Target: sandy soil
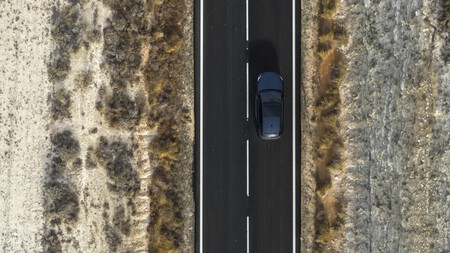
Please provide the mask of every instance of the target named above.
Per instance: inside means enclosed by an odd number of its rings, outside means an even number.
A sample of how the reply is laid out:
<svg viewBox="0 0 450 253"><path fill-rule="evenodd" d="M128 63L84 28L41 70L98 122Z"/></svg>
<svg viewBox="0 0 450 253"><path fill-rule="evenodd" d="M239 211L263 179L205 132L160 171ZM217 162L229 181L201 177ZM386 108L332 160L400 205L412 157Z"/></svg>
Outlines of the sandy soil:
<svg viewBox="0 0 450 253"><path fill-rule="evenodd" d="M50 1L35 2L19 1L13 3L4 0L0 4L0 78L0 206L0 252L37 252L41 250L42 229L44 225L43 204L42 194L43 190L44 165L47 160L46 156L50 149L48 117L49 109L47 98L52 86L46 75L46 61L51 51L50 25L48 21L51 14L50 9Z"/></svg>
<svg viewBox="0 0 450 253"><path fill-rule="evenodd" d="M0 167L5 168L0 171L0 252L192 252L194 245L194 220L192 179L193 147L193 106L192 3L181 1L89 1L70 1L29 3L22 1L0 3L0 62L1 66L0 109Z"/></svg>

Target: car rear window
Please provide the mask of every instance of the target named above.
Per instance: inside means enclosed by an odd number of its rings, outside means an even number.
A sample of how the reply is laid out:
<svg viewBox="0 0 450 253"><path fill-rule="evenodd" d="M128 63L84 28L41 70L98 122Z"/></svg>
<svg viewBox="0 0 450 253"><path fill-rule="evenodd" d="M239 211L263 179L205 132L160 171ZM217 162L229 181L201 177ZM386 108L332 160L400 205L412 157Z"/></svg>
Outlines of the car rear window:
<svg viewBox="0 0 450 253"><path fill-rule="evenodd" d="M262 103L269 102L281 102L281 98L282 96L280 91L274 90L266 90L268 91L263 91L260 93L261 101Z"/></svg>
<svg viewBox="0 0 450 253"><path fill-rule="evenodd" d="M272 90L268 90L270 91L265 91L261 92L260 96L262 105L262 109L263 117L280 117L281 115L281 102L282 96L280 91Z"/></svg>
<svg viewBox="0 0 450 253"><path fill-rule="evenodd" d="M263 116L264 118L269 117L280 117L281 111L281 103L277 102L264 102L262 106L263 108L262 113L263 111Z"/></svg>

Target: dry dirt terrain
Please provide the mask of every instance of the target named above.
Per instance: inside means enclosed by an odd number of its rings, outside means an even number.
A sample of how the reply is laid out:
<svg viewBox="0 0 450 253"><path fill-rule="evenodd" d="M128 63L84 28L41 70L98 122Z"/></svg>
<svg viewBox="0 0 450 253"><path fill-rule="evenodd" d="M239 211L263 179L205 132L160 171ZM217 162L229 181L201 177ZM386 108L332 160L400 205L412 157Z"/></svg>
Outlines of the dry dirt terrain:
<svg viewBox="0 0 450 253"><path fill-rule="evenodd" d="M194 130L193 99L193 0L73 0L49 1L2 0L0 4L0 252L194 252L194 207L192 183ZM450 2L446 0L312 0L301 0L302 17L301 156L301 252L450 252Z"/></svg>
<svg viewBox="0 0 450 253"><path fill-rule="evenodd" d="M318 0L302 2L302 120L301 243L301 252L450 252L450 97L450 2L445 0L399 0L393 1Z"/></svg>
<svg viewBox="0 0 450 253"><path fill-rule="evenodd" d="M136 0L124 1L102 0L71 0L67 1L0 1L0 252L193 252L194 238L194 209L192 182L193 160L193 47L192 0Z"/></svg>

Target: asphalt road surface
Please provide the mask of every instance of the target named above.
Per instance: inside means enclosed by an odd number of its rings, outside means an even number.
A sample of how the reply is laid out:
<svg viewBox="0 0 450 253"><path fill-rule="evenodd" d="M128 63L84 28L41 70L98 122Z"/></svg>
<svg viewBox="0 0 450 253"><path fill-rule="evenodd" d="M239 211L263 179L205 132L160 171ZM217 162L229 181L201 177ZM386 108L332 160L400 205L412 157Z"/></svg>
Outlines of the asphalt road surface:
<svg viewBox="0 0 450 253"><path fill-rule="evenodd" d="M294 195L293 174L295 156L293 146L293 29L292 0L263 0L257 1L214 0L210 1L198 1L196 9L196 83L197 87L196 132L197 211L197 253L238 253L242 252L263 253L297 252L296 228ZM285 80L284 129L282 137L274 141L263 141L257 136L254 118L254 104L256 76L263 71L275 71L280 73Z"/></svg>

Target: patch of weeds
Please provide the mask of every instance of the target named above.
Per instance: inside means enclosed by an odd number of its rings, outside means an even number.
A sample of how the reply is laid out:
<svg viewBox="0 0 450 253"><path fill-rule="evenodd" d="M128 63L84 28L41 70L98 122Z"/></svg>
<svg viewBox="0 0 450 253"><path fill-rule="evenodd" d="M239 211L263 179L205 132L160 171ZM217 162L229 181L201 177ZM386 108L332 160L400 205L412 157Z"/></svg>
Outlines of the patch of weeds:
<svg viewBox="0 0 450 253"><path fill-rule="evenodd" d="M151 213L150 214L149 232L150 238L149 252L169 252L173 250L179 249L182 241L182 223L183 225L182 210L180 196L176 186L179 179L176 168L176 162L169 156L159 157L160 165L155 168L152 174L152 184L150 190L150 197L151 201L150 206Z"/></svg>
<svg viewBox="0 0 450 253"><path fill-rule="evenodd" d="M139 120L141 112L140 108L136 104L135 100L130 97L127 92L123 91L114 91L111 95L106 97L105 101L105 105L104 112L110 126L112 127L131 128L137 124Z"/></svg>
<svg viewBox="0 0 450 253"><path fill-rule="evenodd" d="M342 194L336 192L339 186L333 185L333 178L335 174L342 171L342 158L341 154L343 143L341 139L339 131L340 127L339 116L341 109L341 102L339 89L346 72L344 66L342 53L338 50L337 46L346 42L347 38L347 34L343 25L337 22L334 18L334 14L337 10L337 0L320 0L319 16L321 17L319 21L318 42L318 55L321 59L318 70L318 85L316 95L316 100L314 106L315 111L313 119L315 127L313 132L315 149L314 153L316 165L315 179L316 183L316 193L315 238L314 252L328 252L332 249L340 247L332 245L337 236L342 236L342 226L344 222L344 202Z"/></svg>
<svg viewBox="0 0 450 253"><path fill-rule="evenodd" d="M46 172L47 180L51 181L55 181L62 177L62 176L67 169L66 162L62 158L58 156L53 156L50 165L46 167Z"/></svg>
<svg viewBox="0 0 450 253"><path fill-rule="evenodd" d="M81 169L82 164L82 160L81 158L77 158L72 162L72 166L74 170L78 170Z"/></svg>
<svg viewBox="0 0 450 253"><path fill-rule="evenodd" d="M338 6L337 0L321 0L319 4L319 13L323 16L328 17L332 17L335 12L336 14L337 8L337 4Z"/></svg>
<svg viewBox="0 0 450 253"><path fill-rule="evenodd" d="M43 252L46 253L63 253L62 249L61 242L55 229L49 229L47 230L43 236L42 240Z"/></svg>
<svg viewBox="0 0 450 253"><path fill-rule="evenodd" d="M335 40L343 44L345 44L347 43L347 39L348 37L347 32L345 28L342 23L335 22L333 28L333 33Z"/></svg>
<svg viewBox="0 0 450 253"><path fill-rule="evenodd" d="M90 87L93 83L93 73L91 70L82 71L82 72L76 76L75 81L75 85L80 88L83 89Z"/></svg>
<svg viewBox="0 0 450 253"><path fill-rule="evenodd" d="M440 0L440 5L442 9L441 10L438 20L442 28L442 29L447 28L447 30L450 25L450 2L447 0Z"/></svg>
<svg viewBox="0 0 450 253"><path fill-rule="evenodd" d="M125 235L129 235L130 229L131 229L130 216L126 214L125 209L122 204L117 206L115 208L112 222L114 226L114 227L118 228L121 232L121 233Z"/></svg>
<svg viewBox="0 0 450 253"><path fill-rule="evenodd" d="M98 132L98 128L96 127L89 129L89 133L92 134L96 134Z"/></svg>
<svg viewBox="0 0 450 253"><path fill-rule="evenodd" d="M50 81L54 82L64 80L67 76L70 70L70 54L77 51L80 47L81 41L80 33L83 28L84 24L81 23L79 6L75 4L71 4L61 10L57 8L53 8L52 25L51 34L53 39L56 43L56 49L52 52L48 66L48 73Z"/></svg>
<svg viewBox="0 0 450 253"><path fill-rule="evenodd" d="M72 136L72 132L69 130L64 130L63 132L59 132L51 136L51 141L53 145L53 149L55 153L62 157L67 158L72 158L79 154L80 148L80 146L78 140L74 139Z"/></svg>
<svg viewBox="0 0 450 253"><path fill-rule="evenodd" d="M71 99L71 95L69 91L65 89L59 89L59 90L54 93L56 94L53 94L51 110L53 119L56 120L60 120L66 118L71 118L70 107L72 102Z"/></svg>
<svg viewBox="0 0 450 253"><path fill-rule="evenodd" d="M131 150L126 143L119 141L114 141L110 142L103 136L99 138L99 142L95 151L96 156L102 165L106 169L108 176L112 182L109 186L111 190L133 195L140 189L140 181L137 174L130 161L133 155Z"/></svg>
<svg viewBox="0 0 450 253"><path fill-rule="evenodd" d="M69 53L63 50L59 47L57 47L51 54L49 63L47 67L47 71L49 78L51 82L61 81L65 79L68 75L69 72L71 68L70 66L71 62Z"/></svg>
<svg viewBox="0 0 450 253"><path fill-rule="evenodd" d="M442 48L441 49L441 53L443 57L444 62L447 64L450 62L450 36L443 44Z"/></svg>
<svg viewBox="0 0 450 253"><path fill-rule="evenodd" d="M149 29L149 24L146 15L150 12L149 8L152 3L147 3L142 0L128 0L124 1L108 0L101 0L104 4L111 8L112 12L111 24L120 32L137 35L145 35Z"/></svg>
<svg viewBox="0 0 450 253"><path fill-rule="evenodd" d="M321 42L318 44L318 48L319 54L322 52L326 52L332 49L332 45L330 41L323 41L325 42Z"/></svg>
<svg viewBox="0 0 450 253"><path fill-rule="evenodd" d="M334 21L333 19L325 18L320 18L319 21L319 34L324 35L328 34L332 32L334 27Z"/></svg>
<svg viewBox="0 0 450 253"><path fill-rule="evenodd" d="M150 108L150 112L147 117L149 127L157 127L158 134L150 144L150 154L153 160L157 161L158 165L154 170L151 177L152 184L150 189L151 209L149 228L149 252L175 252L180 251L183 244L183 208L179 182L182 171L180 163L182 136L184 130L182 127L190 116L188 110L184 110L179 93L182 83L177 71L181 68L181 57L183 37L184 1L176 0L154 7L154 22L159 25L152 26L149 57L144 69L144 73Z"/></svg>
<svg viewBox="0 0 450 253"><path fill-rule="evenodd" d="M103 57L105 62L108 67L111 78L111 86L124 88L129 83L138 80L137 72L141 63L141 41L132 36L126 34L122 35L116 28L111 25L103 29L104 42Z"/></svg>
<svg viewBox="0 0 450 253"><path fill-rule="evenodd" d="M111 89L120 97L106 96L96 105L97 109L105 115L109 122L123 128L131 125L121 123L123 119L135 125L144 114L150 128L157 128L158 136L154 138L150 144L150 153L152 160L158 163L151 177L150 201L151 205L150 221L148 229L149 241L148 252L175 252L182 251L183 235L182 202L179 183L181 171L180 158L183 126L190 118L189 110L184 110L179 92L183 88L179 73L182 67L183 24L185 11L185 5L183 0L168 1L158 5L151 1L145 2L141 0L123 1L103 0L103 3L110 7L113 14L109 24L103 31L105 41L103 55L107 67L111 76ZM121 153L125 147L105 152L100 150L112 150L112 143L100 141L97 151L97 156L114 179L114 157L122 157L118 155L111 155L111 153ZM120 94L126 94L126 88L128 84L136 81L138 77L136 72L142 70L148 101L143 102L138 98L121 98ZM147 62L142 63L141 54L143 43L149 44ZM148 13L153 13L151 27L148 22ZM122 159L118 164L126 165L126 159ZM142 113L145 107L149 106L148 112ZM138 112L126 115L125 111Z"/></svg>
<svg viewBox="0 0 450 253"><path fill-rule="evenodd" d="M65 7L61 9L55 8L53 10L51 35L53 40L60 46L63 51L71 53L78 51L81 45L82 41L82 37L81 33L83 29L85 29L86 24L82 21L80 13L80 8L78 4L70 4Z"/></svg>
<svg viewBox="0 0 450 253"><path fill-rule="evenodd" d="M59 81L63 81L71 70L70 63L71 54L79 51L82 46L88 50L90 43L99 41L101 37L101 33L99 29L95 28L89 28L85 20L82 18L80 5L86 4L86 1L71 0L70 4L60 9L55 7L53 9L51 35L56 44L56 48L51 54L49 63L47 67L50 81L54 82Z"/></svg>
<svg viewBox="0 0 450 253"><path fill-rule="evenodd" d="M85 161L86 159L86 166L88 169L92 169L96 167L97 165L96 160L95 162L95 157L94 148L91 146L89 146L87 151Z"/></svg>
<svg viewBox="0 0 450 253"><path fill-rule="evenodd" d="M104 233L106 238L105 238L111 252L117 252L117 251L122 244L122 237L121 233L119 229L115 227L112 227L108 224L107 223L104 227Z"/></svg>
<svg viewBox="0 0 450 253"><path fill-rule="evenodd" d="M92 28L94 29L87 30L85 35L86 37L86 42L90 43L95 42L100 42L100 41L102 37L101 31L97 28Z"/></svg>
<svg viewBox="0 0 450 253"><path fill-rule="evenodd" d="M69 184L61 180L59 181L54 181L48 182L44 184L44 191L46 197L44 203L46 213L53 214L69 222L76 221L78 217L79 209L78 197L76 192L69 186Z"/></svg>

